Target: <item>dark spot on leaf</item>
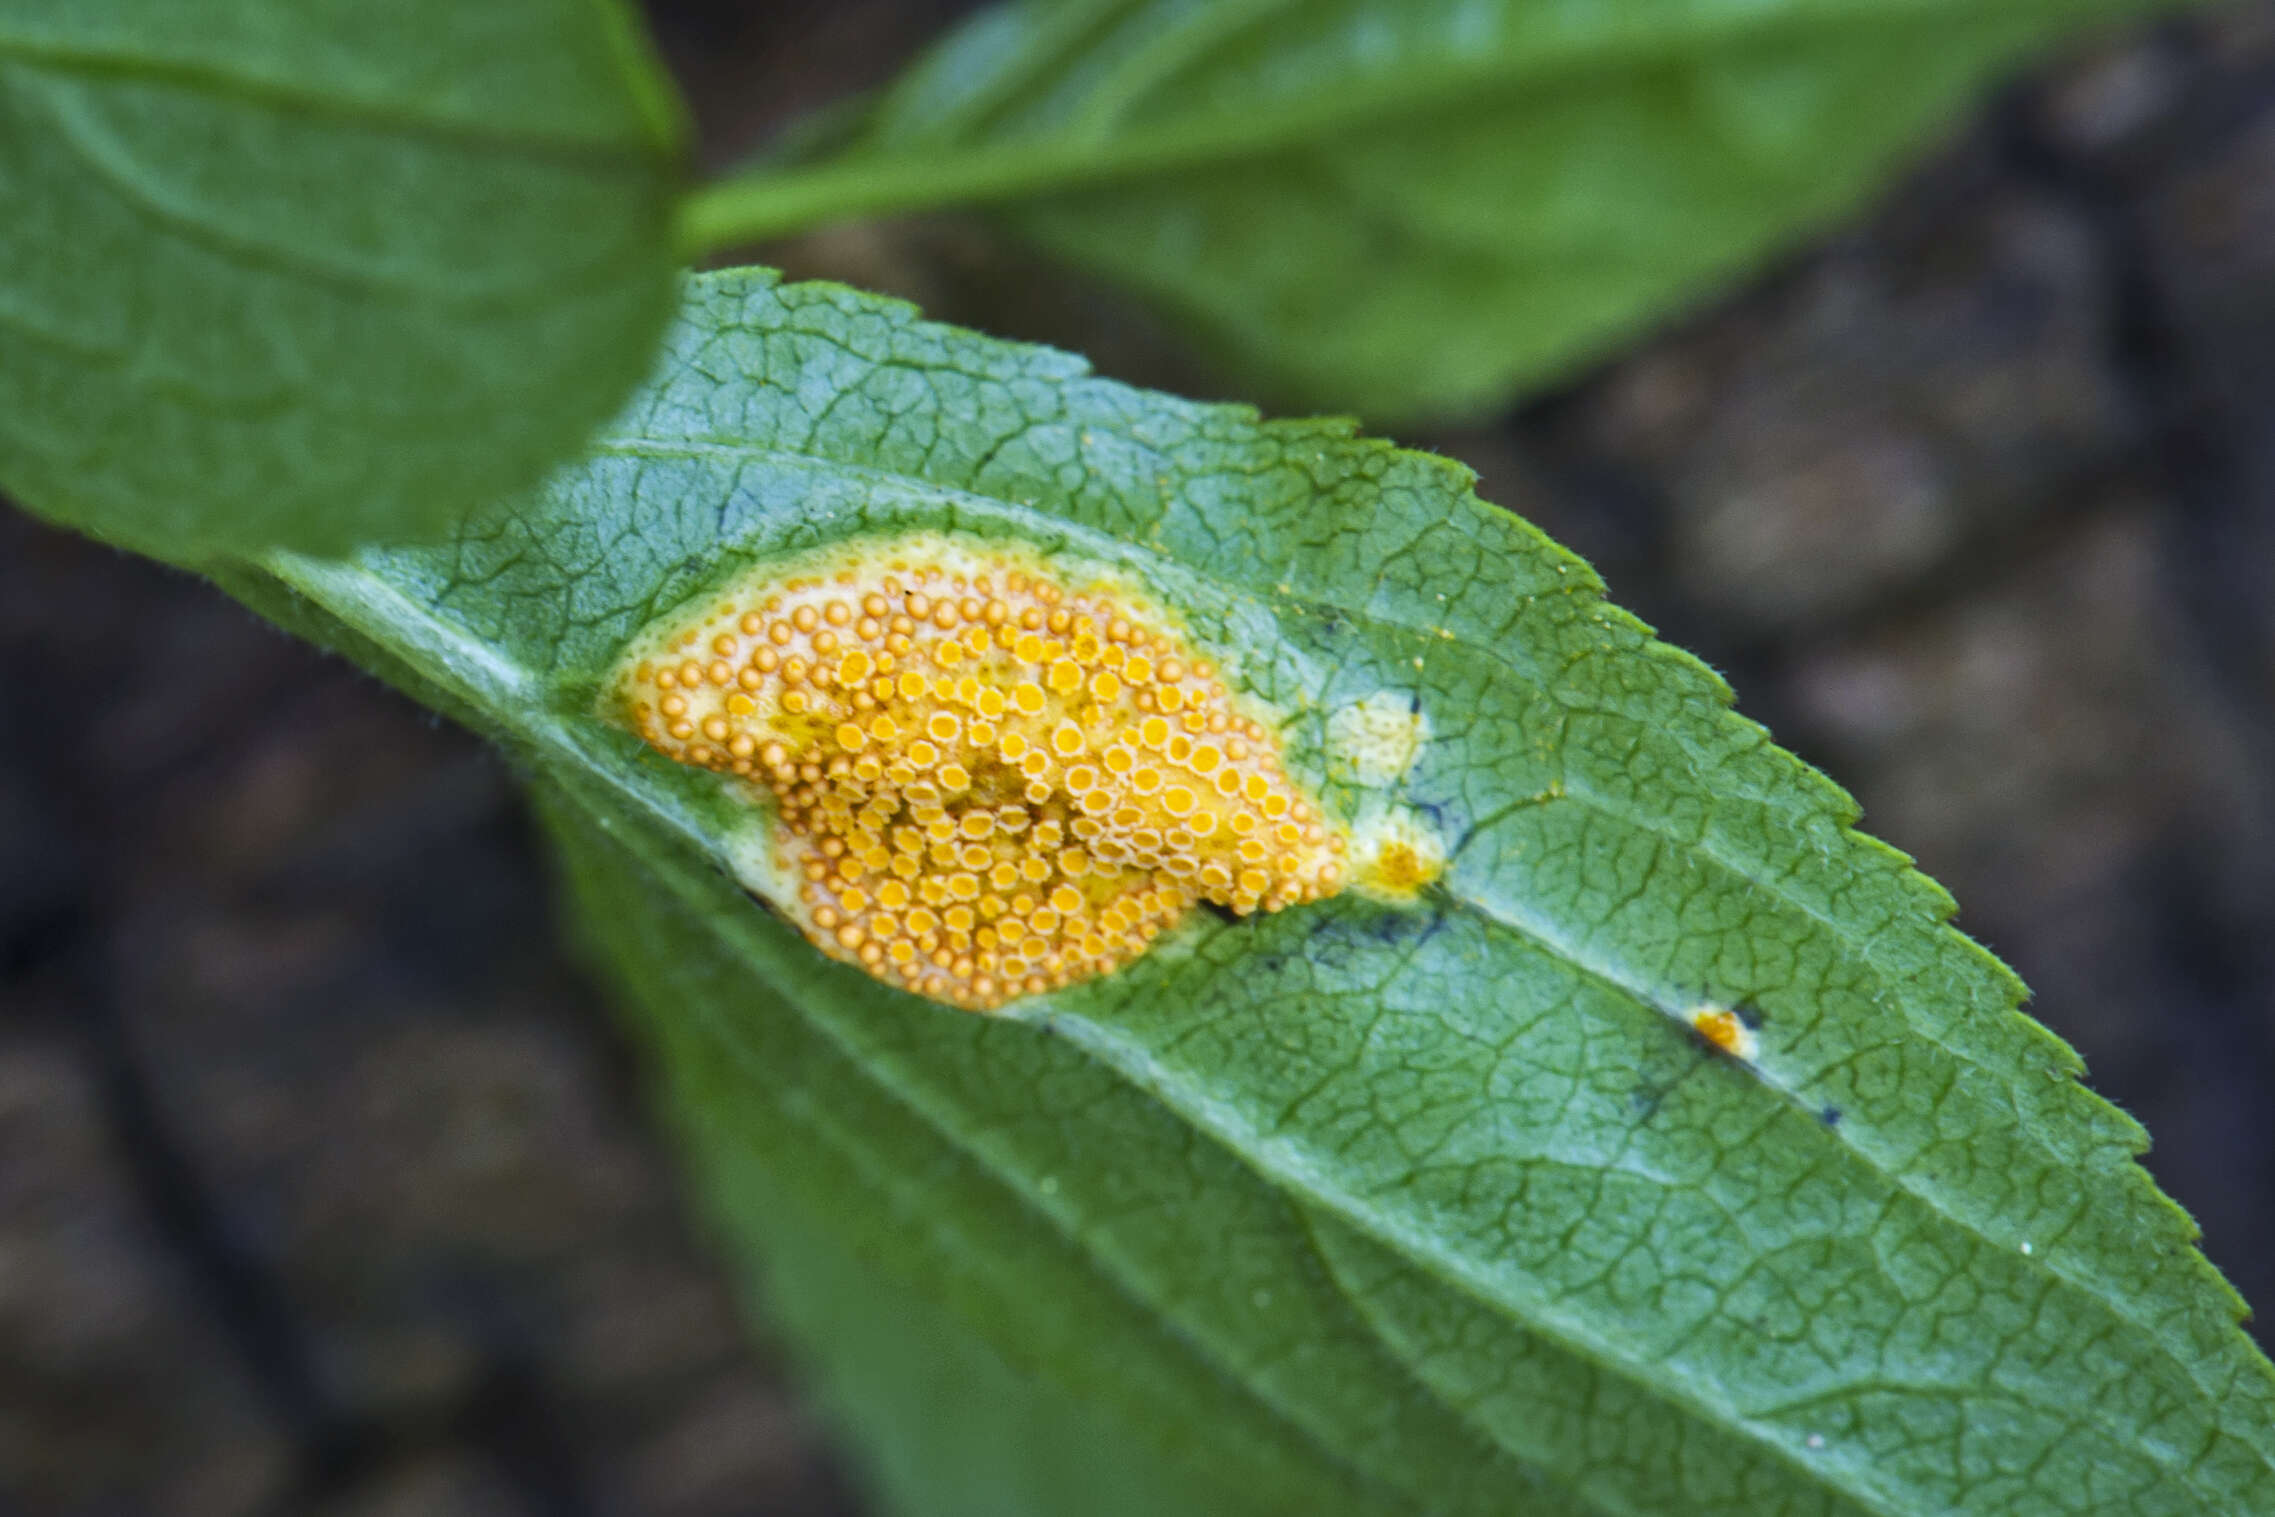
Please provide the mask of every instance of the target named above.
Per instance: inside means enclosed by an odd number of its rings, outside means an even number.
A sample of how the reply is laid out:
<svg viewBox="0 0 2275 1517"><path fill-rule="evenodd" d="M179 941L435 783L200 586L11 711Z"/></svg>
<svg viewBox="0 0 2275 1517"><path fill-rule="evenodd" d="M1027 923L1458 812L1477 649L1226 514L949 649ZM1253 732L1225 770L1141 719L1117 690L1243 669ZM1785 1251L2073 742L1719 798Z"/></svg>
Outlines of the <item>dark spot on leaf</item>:
<svg viewBox="0 0 2275 1517"><path fill-rule="evenodd" d="M1432 929L1442 922L1442 917L1434 914L1426 919L1415 913L1396 911L1384 911L1374 915L1365 922L1363 930L1367 937L1380 944L1392 944Z"/></svg>
<svg viewBox="0 0 2275 1517"><path fill-rule="evenodd" d="M1828 1127L1837 1126L1842 1119L1843 1113L1839 1107L1827 1104L1819 1113L1819 1119Z"/></svg>
<svg viewBox="0 0 2275 1517"><path fill-rule="evenodd" d="M1629 1093L1629 1103L1643 1121L1647 1122L1655 1116L1672 1086L1646 1081L1637 1084Z"/></svg>
<svg viewBox="0 0 2275 1517"><path fill-rule="evenodd" d="M1762 1028L1768 1019L1759 1008L1747 1002L1741 1001L1732 1006L1732 1012L1746 1029L1756 1031Z"/></svg>

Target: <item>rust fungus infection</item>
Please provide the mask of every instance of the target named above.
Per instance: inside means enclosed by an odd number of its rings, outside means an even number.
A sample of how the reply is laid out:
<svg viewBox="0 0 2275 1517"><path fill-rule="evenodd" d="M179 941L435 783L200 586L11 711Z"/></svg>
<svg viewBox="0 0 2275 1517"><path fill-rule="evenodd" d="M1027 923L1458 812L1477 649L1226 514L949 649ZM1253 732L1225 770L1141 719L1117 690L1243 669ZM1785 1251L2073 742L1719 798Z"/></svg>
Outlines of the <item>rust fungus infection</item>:
<svg viewBox="0 0 2275 1517"><path fill-rule="evenodd" d="M1435 829L1407 807L1371 809L1360 817L1352 848L1354 885L1371 898L1394 903L1410 902L1443 877L1446 866L1444 847Z"/></svg>
<svg viewBox="0 0 2275 1517"><path fill-rule="evenodd" d="M1758 1044L1756 1036L1735 1010L1709 1003L1691 1015L1691 1024L1695 1032L1717 1051L1750 1063L1756 1055Z"/></svg>
<svg viewBox="0 0 2275 1517"><path fill-rule="evenodd" d="M677 761L744 778L773 795L784 902L816 945L892 984L969 1009L984 1010L1116 970L1202 901L1245 915L1333 895L1347 882L1346 837L1284 769L1278 735L1245 711L1214 668L1128 594L1104 582L1069 583L1037 560L925 538L871 547L800 574L756 573L633 648L615 684L619 710L649 744Z"/></svg>

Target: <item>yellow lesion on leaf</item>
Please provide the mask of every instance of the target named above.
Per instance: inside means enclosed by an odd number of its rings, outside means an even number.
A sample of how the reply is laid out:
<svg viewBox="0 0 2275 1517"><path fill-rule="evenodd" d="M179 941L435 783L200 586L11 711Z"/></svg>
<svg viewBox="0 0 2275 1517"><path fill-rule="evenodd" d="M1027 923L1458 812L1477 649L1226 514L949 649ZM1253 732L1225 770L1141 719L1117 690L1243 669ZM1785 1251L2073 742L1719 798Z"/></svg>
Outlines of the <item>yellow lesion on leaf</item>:
<svg viewBox="0 0 2275 1517"><path fill-rule="evenodd" d="M1397 896L1413 895L1437 878L1438 870L1416 849L1404 843L1392 843L1367 862L1367 883L1381 893Z"/></svg>
<svg viewBox="0 0 2275 1517"><path fill-rule="evenodd" d="M1753 1031L1733 1009L1710 1003L1693 1012L1690 1020L1693 1030L1714 1049L1729 1056L1751 1062L1758 1051L1758 1039Z"/></svg>
<svg viewBox="0 0 2275 1517"><path fill-rule="evenodd" d="M1392 903L1409 902L1442 877L1447 866L1444 845L1435 828L1409 807L1394 806L1368 808L1356 828L1352 846L1354 884L1363 894Z"/></svg>
<svg viewBox="0 0 2275 1517"><path fill-rule="evenodd" d="M1350 879L1346 833L1286 771L1278 733L1258 720L1156 610L1105 579L1071 580L1033 556L926 536L852 546L827 564L754 570L697 608L636 640L609 685L613 712L665 757L735 777L771 795L785 906L816 946L902 989L978 1011L1119 969L1204 900L1246 916L1336 894Z"/></svg>

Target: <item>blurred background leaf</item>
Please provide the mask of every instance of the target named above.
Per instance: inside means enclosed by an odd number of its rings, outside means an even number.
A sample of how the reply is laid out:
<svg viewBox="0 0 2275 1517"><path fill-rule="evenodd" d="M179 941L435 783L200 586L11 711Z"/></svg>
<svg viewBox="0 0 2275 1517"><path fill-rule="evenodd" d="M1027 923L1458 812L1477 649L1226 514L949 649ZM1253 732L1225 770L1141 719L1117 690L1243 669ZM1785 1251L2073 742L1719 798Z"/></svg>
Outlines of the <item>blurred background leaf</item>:
<svg viewBox="0 0 2275 1517"><path fill-rule="evenodd" d="M373 6L357 0L71 0L0 0L0 482L24 505L112 542L182 562L287 546L316 552L437 534L470 507L532 480L575 449L645 369L671 299L671 221L682 178L680 109L635 16L614 0L415 0Z"/></svg>
<svg viewBox="0 0 2275 1517"><path fill-rule="evenodd" d="M1353 411L1378 424L1477 416L1573 369L1853 208L1977 92L2036 45L2154 0L1257 0L1014 0L979 13L883 96L860 125L837 121L802 149L703 191L690 208L693 234L709 246L856 215L960 203L985 205L1020 237L1143 296L1190 334L1225 371L1227 388L1297 410Z"/></svg>

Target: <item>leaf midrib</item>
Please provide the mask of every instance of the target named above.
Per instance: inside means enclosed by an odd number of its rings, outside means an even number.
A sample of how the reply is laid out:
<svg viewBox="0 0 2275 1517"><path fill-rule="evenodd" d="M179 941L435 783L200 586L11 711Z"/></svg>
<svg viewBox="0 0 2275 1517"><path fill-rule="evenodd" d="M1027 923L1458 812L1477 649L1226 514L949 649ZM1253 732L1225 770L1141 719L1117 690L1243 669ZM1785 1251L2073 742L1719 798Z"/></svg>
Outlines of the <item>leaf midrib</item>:
<svg viewBox="0 0 2275 1517"><path fill-rule="evenodd" d="M1717 847L1709 831L1692 840L1674 836L1649 818L1641 818L1587 793L1585 785L1575 789L1569 772L1560 772L1561 797L1657 839L1663 846L1693 851L1826 929L1834 937L1846 937L1839 924L1809 902L1790 895L1740 861L1731 859ZM2076 1275L2065 1257L2048 1253L2038 1264L2055 1278L2103 1306L2120 1321L2132 1327L2206 1395L2208 1404L2218 1405L2228 1386L2214 1385L2204 1377L2209 1363L2173 1350L2160 1326L2098 1279ZM1534 943L1615 992L1681 1023L1681 1011L1629 983L1578 950L1564 947L1515 920L1502 917L1487 902L1447 889L1444 894L1483 922ZM1845 1128L1840 1138L1847 1150L1877 1175L1968 1236L1995 1250L2011 1246L1955 1212L1936 1194L1923 1189L1911 1174L1888 1166L1850 1139ZM1909 1034L1940 1049L1960 1065L1977 1071L1994 1080L2020 1124L2022 1113L2014 1101L2011 1079L1981 1056L1948 1040L1937 1029L1921 1026L1905 1013L1902 1024ZM1661 648L1640 623L1612 603L1597 598L1595 608L1625 631L1644 639L1638 653ZM1487 658L1520 680L1540 684L1494 647L1460 638L1458 646ZM1421 636L1423 630L1409 623L1329 602L1352 620ZM1877 985L1886 987L1896 983L1868 940L1859 952L1859 961L1870 969ZM1852 826L1828 812L1809 811L1805 815L1835 824L1843 838L1854 845L1861 839ZM1948 922L1913 923L1908 926L1966 941ZM1806 1110L1785 1084L1756 1069L1764 1085ZM2263 1466L2275 1472L2275 1452L2246 1439ZM2066 1070L2055 1071L2086 1099L2096 1099ZM1560 588L1562 594L1593 594L1585 584ZM1521 797L1496 816L1539 802ZM2020 1010L2010 1003L1999 1014L2016 1017ZM1733 711L1723 711L1723 720L1744 721ZM2200 1310L2193 1302L2183 1301L2182 1311ZM1897 1007L1906 1005L1903 995L1890 996ZM2048 1151L2049 1162L2064 1163L2061 1156ZM2186 1286L2199 1287L2200 1281L2188 1280ZM2139 1169L2130 1162L2123 1169Z"/></svg>
<svg viewBox="0 0 2275 1517"><path fill-rule="evenodd" d="M537 696L542 682L358 565L274 554L263 565L284 584L408 659L412 667L448 686L465 702L532 742L553 766L565 766L586 782L596 780L637 815L649 817L704 853L711 852L711 840L694 819L657 803L659 798L624 783L608 764L597 762L571 728ZM1227 1138L1242 1125L1203 1099L1172 1097L1170 1081L1147 1050L1126 1044L1118 1054L1101 1024L1061 1013L1050 1018L1053 1026L1141 1091L1184 1117L1249 1168L1421 1267L1442 1284L1483 1300L1495 1315L1506 1315L1705 1425L1772 1449L1778 1445L1722 1410L1712 1396L1660 1376L1639 1360L1622 1360L1592 1334L1568 1327L1560 1318L1520 1316L1507 1304L1479 1291L1434 1249L1410 1247L1403 1228L1387 1225L1358 1203L1313 1178L1304 1164L1266 1162L1271 1142L1242 1145ZM341 602L351 605L392 605L405 614L405 623L344 615ZM828 1026L807 1019L844 1054L859 1061L861 1055ZM990 1156L973 1155L1001 1183L1010 1183ZM1377 1341L1394 1362L1406 1361L1378 1332ZM893 1084L896 1098L922 1112L925 1108ZM409 639L396 635L406 625L428 635ZM633 844L644 860L651 857L644 843ZM804 1015L795 995L783 999Z"/></svg>
<svg viewBox="0 0 2275 1517"><path fill-rule="evenodd" d="M1855 0L1789 0L1779 12L1736 13L1733 6L1705 16L1651 12L1641 18L1582 24L1556 22L1548 39L1518 34L1530 23L1516 20L1478 73L1517 80L1567 69L1573 64L1624 66L1688 60L1734 41L1777 40L1782 33L1805 35L1824 27L1909 26L1948 10L1979 16L1982 7L1963 0L1872 0L1877 9L1859 17ZM1095 81L1079 116L1037 128L1111 130L1116 104L1137 101L1175 81L1185 62L1279 22L1287 11L1300 9L1305 0L1222 0L1127 53ZM1076 33L1026 57L1022 77L989 81L1004 86L986 115L967 117L958 130L1000 130L1004 116L1024 103L1021 93L1062 67L1083 39ZM1091 33L1112 28L1120 18L1101 14L1087 22ZM1438 66L1451 56L1442 45L1423 52L1421 59ZM2005 0L2005 13L2029 12L2033 0ZM881 110L878 136L890 136L893 124ZM1146 0L1127 0L1116 8L1125 14ZM2074 10L2073 0L2049 9Z"/></svg>
<svg viewBox="0 0 2275 1517"><path fill-rule="evenodd" d="M1524 1310L1474 1279L1437 1248L1417 1243L1409 1230L1394 1223L1312 1174L1312 1167L1260 1132L1243 1142L1238 1136L1249 1128L1236 1114L1203 1095L1178 1093L1178 1082L1148 1050L1120 1036L1119 1030L1081 1016L1063 1013L1049 1017L1048 1025L1190 1123L1271 1184L1289 1189L1307 1206L1333 1217L1427 1275L1436 1287L1473 1302L1497 1319L1510 1321L1674 1409L1681 1416L1767 1452L1801 1477L1803 1486L1828 1488L1886 1517L1907 1517L1901 1510L1887 1507L1871 1492L1826 1476L1824 1469L1801 1462L1779 1441L1732 1414L1721 1400L1684 1379L1658 1373L1657 1365L1638 1355L1622 1358L1608 1341L1541 1301ZM1412 1371L1410 1360L1388 1339L1373 1312L1359 1312L1385 1353L1406 1366L1418 1387L1471 1427L1479 1424ZM1340 1272L1328 1269L1342 1292Z"/></svg>
<svg viewBox="0 0 2275 1517"><path fill-rule="evenodd" d="M464 665L487 668L486 690L472 691L476 707L510 719L526 735L539 739L558 763L567 762L580 772L604 776L610 788L699 848L708 850L709 840L691 817L657 807L652 798L621 782L540 698L541 681L516 662L498 657L456 625L432 613L369 571L351 565L315 575L297 574L289 560L270 565L285 580L329 605L321 584L344 573L381 588L399 613L380 622L393 633L402 614L430 628L435 638L423 651L439 655L439 664L456 675ZM1142 1051L1104 1035L1111 1031L1078 1017L1061 1017L1059 1026L1083 1028L1092 1035L1078 1040L1096 1056L1109 1047L1115 1050L1106 1061L1167 1105L1198 1122L1243 1161L1300 1188L1314 1202L1411 1259L1425 1261L1434 1278L1474 1295L1485 1287L1470 1287L1457 1260L1443 1258L1436 1248L1418 1245L1402 1231L1364 1211L1354 1197L1348 1208L1331 1191L1308 1177L1266 1166L1261 1157L1227 1136L1243 1127L1224 1113L1211 1112L1204 1121L1200 1102L1167 1094L1175 1086L1155 1069L1153 1080L1136 1073L1153 1061ZM993 509L1011 510L1011 503L975 491L871 466L850 465L812 452L706 439L662 440L616 436L603 443L603 450L633 456L649 453L684 456L713 452L743 461L772 456L894 483L903 489L915 485L942 497L961 497ZM1593 1351L1592 1341L1583 1328L1551 1328L1534 1320L1531 1325L1624 1378L1631 1379L1694 1416L1717 1423L1712 1399L1643 1374L1639 1366ZM2092 1281L2078 1279L2049 1260L2043 1266L2054 1279L2086 1296L2136 1331L2217 1405L2218 1396L2194 1367L2171 1349L2158 1329ZM1488 923L1539 942L1561 960L1609 985L1622 996L1672 1016L1671 1011L1578 953L1536 938L1519 924L1502 920L1483 902L1457 895L1454 899ZM1937 1196L1916 1190L1904 1175L1892 1171L1849 1141L1844 1144L1859 1162L1957 1230L1994 1249L2005 1246L1971 1222L1953 1213ZM1696 850L1768 894L1829 927L1835 926L1807 902L1796 900L1712 848L1705 839L1673 839L1646 823L1611 809L1622 822L1648 831L1667 845ZM1354 606L1304 597L1307 603L1370 624L1419 637L1425 629ZM1539 684L1494 648L1464 639L1461 646L1474 655L1481 655L1527 682ZM1997 1074L1965 1052L1922 1029L1913 1028L1963 1064ZM1638 633L1641 625L1600 601L1597 609L1623 631ZM2275 1464L2263 1448L2241 1439L2264 1464ZM1755 1437L1743 1424L1722 1423L1736 1436ZM1559 586L1555 593L1587 594L1588 585ZM1593 797L1569 796L1580 803L1607 809ZM2193 1466L2181 1476L2196 1489ZM1770 1448L1782 1447L1774 1440L1755 1439ZM1840 823L1842 835L1853 837L1852 828ZM939 367L952 372L969 372L947 364ZM2158 1456L2156 1463L2173 1468L2167 1460Z"/></svg>
<svg viewBox="0 0 2275 1517"><path fill-rule="evenodd" d="M469 114L455 108L416 112L400 100L344 88L320 88L199 59L60 45L36 38L0 32L0 63L81 80L106 80L176 88L213 101L232 101L286 117L426 139L547 161L602 167L653 163L674 149L673 138L660 130L642 140L612 124L607 132L582 137L561 130L503 125L494 116Z"/></svg>
<svg viewBox="0 0 2275 1517"><path fill-rule="evenodd" d="M705 438L661 440L618 434L595 449L621 456L777 458L900 486L919 485L947 501L961 499L1003 512L1015 509L1013 504L968 488L937 483L879 467L852 464L792 447L759 445ZM1728 857L1706 832L1696 839L1682 838L1572 786L1570 773L1563 773L1564 798L1651 836L1664 846L1692 851L1834 934L1845 937L1840 925L1811 903L1792 896L1744 862ZM1495 912L1487 902L1446 890L1446 897L1494 928L1518 934L1623 997L1680 1023L1682 1011L1624 979L1616 970L1575 948L1567 947ZM2048 1253L2039 1267L2099 1304L2145 1338L2216 1403L2225 1390L2206 1381L2201 1367L2170 1348L2161 1329L2103 1281L2076 1273L2067 1258ZM1912 1175L1890 1167L1844 1132L1839 1139L1850 1154L1891 1186L1967 1236L1994 1250L2009 1244L1953 1210L1947 1201ZM1639 622L1604 599L1589 579L1562 583L1546 593L1584 599L1609 629L1639 639L1638 655L1659 647ZM1906 1031L1935 1046L1961 1066L1984 1074L2012 1103L2012 1081L1980 1055L1903 1016ZM1330 610L1354 622L1434 641L1432 629L1341 602L1296 596L1301 605ZM1550 682L1544 671L1528 669L1497 647L1463 638L1458 646L1504 670L1515 680L1547 690ZM1858 955L1880 986L1887 987L1895 981L1868 941ZM1852 827L1827 811L1808 809L1799 814L1836 825L1852 845L1860 840ZM1763 1084L1797 1106L1801 1104L1784 1083L1764 1077ZM2260 1460L2275 1470L2275 1455L2254 1445ZM1946 923L1934 923L1925 930L1958 936ZM1722 711L1723 721L1744 721L1734 711ZM971 373L942 365L948 372ZM2066 1070L2060 1077L2076 1083Z"/></svg>
<svg viewBox="0 0 2275 1517"><path fill-rule="evenodd" d="M645 247L635 236L616 249L602 249L575 273L552 269L513 271L514 277L455 287L434 281L419 270L393 272L342 256L324 256L310 249L249 235L245 230L161 197L113 158L113 145L93 137L94 123L83 121L75 103L54 99L35 103L87 173L136 214L186 241L239 264L345 294L402 302L430 300L451 305L469 314L491 314L527 306L548 305L606 284L618 265L638 259ZM659 160L627 154L580 155L586 167L637 184L661 178ZM0 89L9 88L4 72L0 74Z"/></svg>

